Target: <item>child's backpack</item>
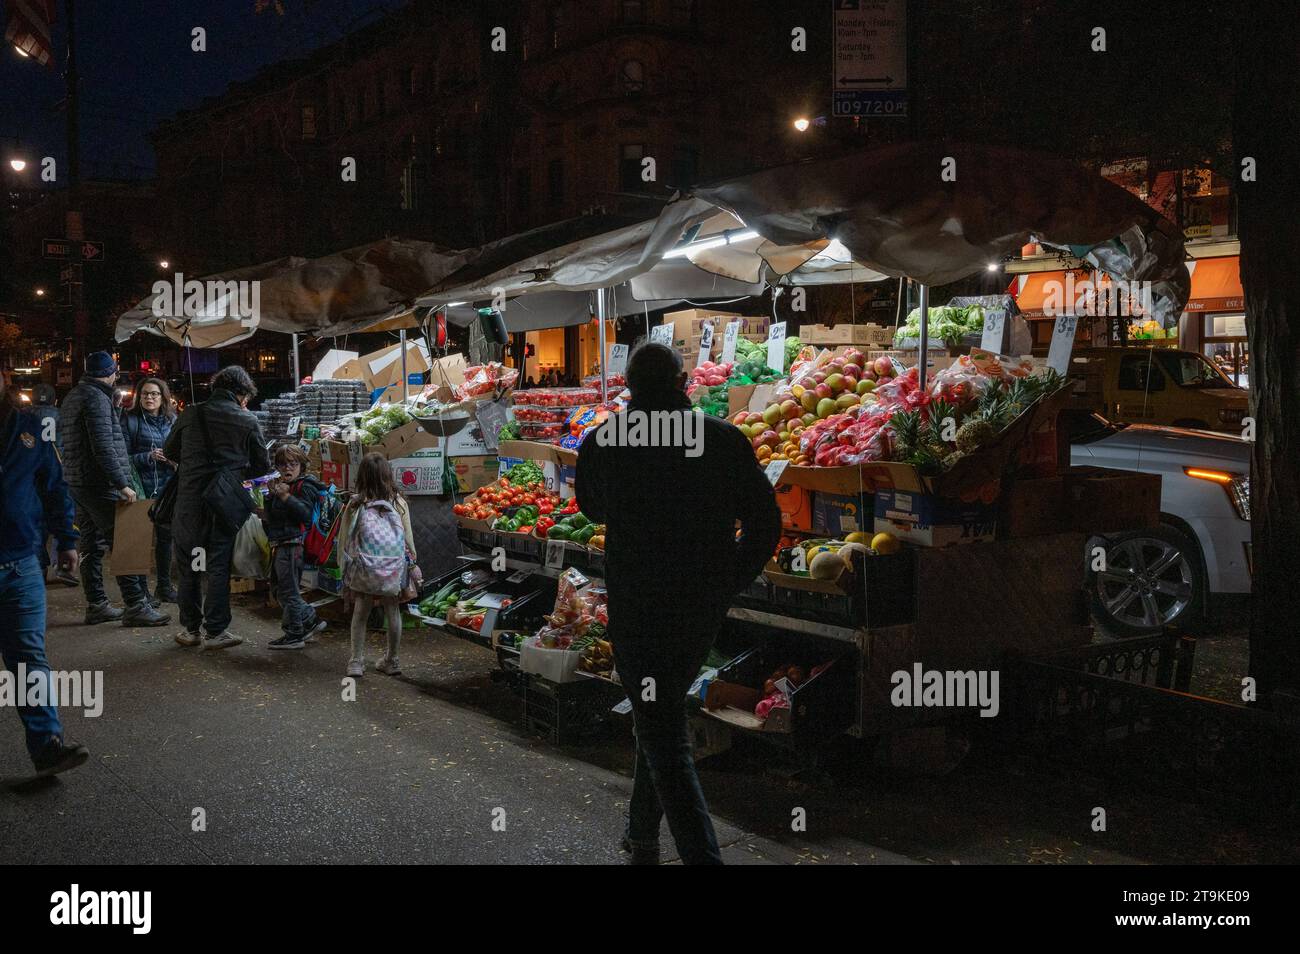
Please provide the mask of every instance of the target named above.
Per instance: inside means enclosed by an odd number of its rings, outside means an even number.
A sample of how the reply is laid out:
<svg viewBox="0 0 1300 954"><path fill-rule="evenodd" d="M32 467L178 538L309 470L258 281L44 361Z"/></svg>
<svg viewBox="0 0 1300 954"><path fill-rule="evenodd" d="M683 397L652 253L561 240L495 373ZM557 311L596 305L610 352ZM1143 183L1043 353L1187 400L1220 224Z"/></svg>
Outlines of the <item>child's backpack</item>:
<svg viewBox="0 0 1300 954"><path fill-rule="evenodd" d="M353 532L349 537L345 555L344 584L350 589L360 593L379 596L398 596L403 587L406 567L406 542L402 517L389 501L371 501L363 506L357 516Z"/></svg>
<svg viewBox="0 0 1300 954"><path fill-rule="evenodd" d="M304 561L307 565L326 566L333 551L339 527L341 508L332 486L319 494L304 541Z"/></svg>

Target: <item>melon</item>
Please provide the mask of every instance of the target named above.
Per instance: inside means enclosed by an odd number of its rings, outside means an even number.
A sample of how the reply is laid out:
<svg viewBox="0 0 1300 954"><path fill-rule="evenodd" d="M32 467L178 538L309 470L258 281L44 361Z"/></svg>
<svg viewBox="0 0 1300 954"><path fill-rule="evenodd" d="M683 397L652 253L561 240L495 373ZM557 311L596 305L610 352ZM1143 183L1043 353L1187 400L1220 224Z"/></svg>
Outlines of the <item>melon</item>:
<svg viewBox="0 0 1300 954"><path fill-rule="evenodd" d="M815 579L831 580L837 578L844 568L844 563L837 552L826 551L815 554L809 566L809 575Z"/></svg>

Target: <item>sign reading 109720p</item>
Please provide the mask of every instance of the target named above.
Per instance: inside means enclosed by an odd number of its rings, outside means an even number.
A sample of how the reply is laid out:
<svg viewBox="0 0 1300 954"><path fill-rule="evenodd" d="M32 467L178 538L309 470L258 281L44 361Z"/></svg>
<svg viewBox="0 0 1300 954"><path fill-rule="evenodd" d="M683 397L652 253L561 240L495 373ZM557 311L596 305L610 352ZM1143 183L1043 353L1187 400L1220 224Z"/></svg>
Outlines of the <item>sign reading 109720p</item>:
<svg viewBox="0 0 1300 954"><path fill-rule="evenodd" d="M834 0L834 41L832 114L836 116L859 116L868 117L907 116L906 0Z"/></svg>

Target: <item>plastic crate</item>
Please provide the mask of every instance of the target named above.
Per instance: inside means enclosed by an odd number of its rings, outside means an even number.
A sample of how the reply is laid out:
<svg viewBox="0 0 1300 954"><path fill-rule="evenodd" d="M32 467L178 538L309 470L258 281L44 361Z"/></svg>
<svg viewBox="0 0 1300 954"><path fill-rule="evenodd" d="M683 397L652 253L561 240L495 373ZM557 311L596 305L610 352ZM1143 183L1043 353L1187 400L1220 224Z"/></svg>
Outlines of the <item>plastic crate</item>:
<svg viewBox="0 0 1300 954"><path fill-rule="evenodd" d="M543 736L554 745L567 745L603 734L610 727L609 711L621 695L621 690L600 681L585 679L574 683L557 684L530 674L523 674L524 724L528 732Z"/></svg>

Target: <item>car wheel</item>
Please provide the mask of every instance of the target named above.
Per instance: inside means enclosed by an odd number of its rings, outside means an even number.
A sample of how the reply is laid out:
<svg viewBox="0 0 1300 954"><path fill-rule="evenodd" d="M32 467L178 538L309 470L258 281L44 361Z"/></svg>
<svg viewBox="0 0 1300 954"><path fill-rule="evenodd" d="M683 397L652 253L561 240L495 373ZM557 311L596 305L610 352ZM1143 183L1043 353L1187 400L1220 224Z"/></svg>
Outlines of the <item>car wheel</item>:
<svg viewBox="0 0 1300 954"><path fill-rule="evenodd" d="M1105 570L1094 570L1089 559L1086 583L1093 617L1104 631L1122 637L1147 635L1175 625L1193 629L1202 619L1205 601L1205 583L1197 544L1185 534L1171 526L1162 526L1096 539L1105 549Z"/></svg>

